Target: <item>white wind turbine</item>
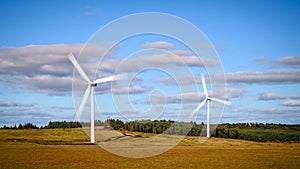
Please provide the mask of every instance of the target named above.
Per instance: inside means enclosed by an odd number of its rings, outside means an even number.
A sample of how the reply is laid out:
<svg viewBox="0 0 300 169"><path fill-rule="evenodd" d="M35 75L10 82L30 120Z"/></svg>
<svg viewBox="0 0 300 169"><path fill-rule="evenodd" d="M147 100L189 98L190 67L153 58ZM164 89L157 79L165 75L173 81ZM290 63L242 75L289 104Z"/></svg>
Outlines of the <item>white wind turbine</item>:
<svg viewBox="0 0 300 169"><path fill-rule="evenodd" d="M90 141L91 143L95 143L95 139L94 130L95 129L94 124L95 117L94 106L94 87L95 87L98 85L96 84L103 83L118 80L125 78L123 75L118 75L110 76L98 79L94 81L90 81L90 80L77 61L72 53L71 52L68 56L69 59L72 63L76 69L85 81L87 81L88 85L86 90L83 96L82 100L76 114L79 119L81 115L84 107L87 101L89 95L90 95L91 103L91 130L91 136Z"/></svg>
<svg viewBox="0 0 300 169"><path fill-rule="evenodd" d="M209 96L207 90L204 76L202 73L201 78L203 87L205 95L205 98L197 107L192 113L193 116L196 112L198 112L201 107L206 103L207 103L207 137L210 137L210 101L214 101L224 104L228 105L232 104L230 102L219 99Z"/></svg>

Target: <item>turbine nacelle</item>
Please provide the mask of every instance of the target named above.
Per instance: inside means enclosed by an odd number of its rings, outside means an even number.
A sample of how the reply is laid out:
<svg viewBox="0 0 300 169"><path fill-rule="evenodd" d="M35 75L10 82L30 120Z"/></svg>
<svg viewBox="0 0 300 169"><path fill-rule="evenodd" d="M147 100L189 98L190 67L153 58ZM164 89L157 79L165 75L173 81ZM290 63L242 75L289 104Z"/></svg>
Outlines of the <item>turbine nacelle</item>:
<svg viewBox="0 0 300 169"><path fill-rule="evenodd" d="M210 97L210 96L205 99L210 100L218 102L222 104L229 105L231 105L231 102L230 102L223 100L212 97Z"/></svg>
<svg viewBox="0 0 300 169"><path fill-rule="evenodd" d="M97 83L91 83L90 85L93 87L97 87Z"/></svg>

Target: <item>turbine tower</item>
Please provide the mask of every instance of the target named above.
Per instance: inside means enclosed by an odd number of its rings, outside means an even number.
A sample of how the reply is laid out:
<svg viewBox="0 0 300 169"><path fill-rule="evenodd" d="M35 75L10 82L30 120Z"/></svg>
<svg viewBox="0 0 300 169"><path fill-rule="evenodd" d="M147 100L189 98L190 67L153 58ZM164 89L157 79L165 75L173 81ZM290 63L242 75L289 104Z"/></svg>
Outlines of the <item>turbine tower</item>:
<svg viewBox="0 0 300 169"><path fill-rule="evenodd" d="M118 75L110 76L98 79L94 81L90 81L90 80L77 61L72 53L71 52L68 56L69 59L81 76L88 84L87 88L83 96L82 100L78 109L76 113L78 119L79 119L81 115L85 105L90 94L91 106L91 125L90 132L91 138L90 136L90 141L93 145L95 142L95 133L94 135L95 128L94 123L95 119L94 104L94 87L98 86L96 85L98 84L122 79L125 77L122 75Z"/></svg>
<svg viewBox="0 0 300 169"><path fill-rule="evenodd" d="M219 103L228 105L232 104L230 102L219 99L209 96L207 90L204 76L202 73L201 78L203 87L205 95L205 99L200 103L192 113L193 116L196 112L198 112L201 107L206 103L207 103L207 137L210 137L210 102L213 101L219 102Z"/></svg>

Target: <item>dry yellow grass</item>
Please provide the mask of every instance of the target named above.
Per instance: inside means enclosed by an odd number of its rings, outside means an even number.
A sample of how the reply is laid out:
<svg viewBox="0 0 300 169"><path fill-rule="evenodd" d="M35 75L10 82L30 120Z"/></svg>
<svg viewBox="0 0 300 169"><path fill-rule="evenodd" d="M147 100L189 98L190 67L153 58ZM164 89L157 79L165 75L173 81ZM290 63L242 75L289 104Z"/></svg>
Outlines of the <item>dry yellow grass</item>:
<svg viewBox="0 0 300 169"><path fill-rule="evenodd" d="M300 143L261 143L238 140L212 138L200 145L197 137L187 137L176 147L160 155L148 158L136 159L121 157L107 152L97 145L79 145L82 143L88 143L88 138L82 130L75 129L71 130L0 130L0 168L299 168L300 164ZM44 145L44 143L48 144L50 140L63 141L67 141L62 143L71 144L75 145ZM41 142L36 142L37 139Z"/></svg>

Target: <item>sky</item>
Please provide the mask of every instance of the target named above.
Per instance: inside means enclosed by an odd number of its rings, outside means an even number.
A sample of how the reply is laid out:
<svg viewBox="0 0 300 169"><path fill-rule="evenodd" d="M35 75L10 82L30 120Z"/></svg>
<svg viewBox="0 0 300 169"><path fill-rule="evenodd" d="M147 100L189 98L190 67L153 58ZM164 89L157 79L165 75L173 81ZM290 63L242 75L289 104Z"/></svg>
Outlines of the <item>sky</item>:
<svg viewBox="0 0 300 169"><path fill-rule="evenodd" d="M46 125L50 121L72 121L86 86L67 57L68 53L72 52L78 60L90 78L104 77L118 72L127 73L132 77L129 81L124 80L119 82L105 83L95 88L97 107L96 117L100 119L119 118L124 120L147 119L167 119L192 120L186 117L204 98L203 87L199 75L204 74L211 95L229 101L233 104L223 109L223 105L212 103L212 117L217 116L215 123L226 123L249 122L300 124L300 17L300 1L258 1L254 0L248 1L136 1L93 1L65 0L41 1L29 0L25 1L3 0L0 4L0 126L29 122L39 125ZM142 12L167 13L185 20L197 27L208 39L199 48L206 50L213 50L212 45L216 50L219 58L198 55L182 42L175 38L154 34L146 34L128 37L117 43L102 60L98 59L112 46L110 41L97 44L90 43L101 29L121 17ZM217 75L207 75L209 67L220 67L226 78L226 88L214 88L212 81ZM194 119L198 122L205 121L205 105ZM171 31L181 29L177 27L168 27ZM190 31L182 30L182 34L189 35ZM89 102L84 111L88 116ZM126 32L123 26L116 29ZM167 27L162 23L156 27ZM145 25L149 22L144 20Z"/></svg>

